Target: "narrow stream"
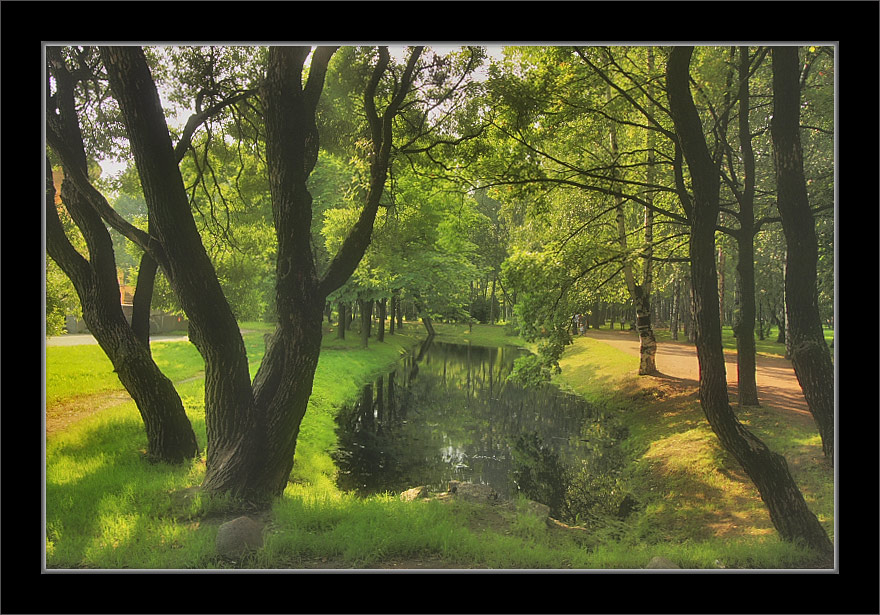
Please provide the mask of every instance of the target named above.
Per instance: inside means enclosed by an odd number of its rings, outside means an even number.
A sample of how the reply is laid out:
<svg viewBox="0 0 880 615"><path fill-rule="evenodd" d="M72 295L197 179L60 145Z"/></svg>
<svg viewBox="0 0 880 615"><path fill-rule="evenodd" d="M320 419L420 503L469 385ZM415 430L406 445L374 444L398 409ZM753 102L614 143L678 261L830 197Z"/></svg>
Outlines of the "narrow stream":
<svg viewBox="0 0 880 615"><path fill-rule="evenodd" d="M548 484L564 480L562 469L606 462L610 437L601 427L603 416L582 399L551 386L527 390L507 380L515 359L528 351L513 347L485 347L439 342L426 339L418 351L400 361L396 369L363 388L359 401L342 409L337 418L339 447L335 455L339 487L363 496L386 492L396 493L418 485L426 485L433 491L445 491L450 479L487 484L506 497L529 488L531 499L553 499L552 495L537 497L535 491L558 493L566 486ZM604 441L599 442L589 434L603 434Z"/></svg>

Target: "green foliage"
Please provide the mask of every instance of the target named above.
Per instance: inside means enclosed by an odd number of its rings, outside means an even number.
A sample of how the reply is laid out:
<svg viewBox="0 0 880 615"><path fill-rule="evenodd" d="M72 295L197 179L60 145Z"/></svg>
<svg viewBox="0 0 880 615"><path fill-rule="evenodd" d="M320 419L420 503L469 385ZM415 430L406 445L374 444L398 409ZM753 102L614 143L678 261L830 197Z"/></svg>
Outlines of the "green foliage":
<svg viewBox="0 0 880 615"><path fill-rule="evenodd" d="M80 313L79 299L72 284L52 259L46 258L46 292L45 296L46 306L46 336L60 335L65 332L65 317L69 314L76 314Z"/></svg>

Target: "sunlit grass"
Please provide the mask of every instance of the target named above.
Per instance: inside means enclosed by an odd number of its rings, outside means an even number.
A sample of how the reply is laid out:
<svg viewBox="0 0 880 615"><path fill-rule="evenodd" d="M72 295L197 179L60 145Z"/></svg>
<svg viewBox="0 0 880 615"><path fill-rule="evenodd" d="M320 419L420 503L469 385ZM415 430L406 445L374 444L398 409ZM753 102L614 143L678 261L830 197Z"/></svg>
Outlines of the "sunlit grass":
<svg viewBox="0 0 880 615"><path fill-rule="evenodd" d="M311 567L360 568L418 565L443 568L554 569L558 568L641 569L656 555L668 557L684 568L785 568L809 565L810 554L777 538L756 491L718 444L693 396L656 395L656 387L635 375L639 360L598 341L583 337L567 348L557 382L621 418L631 433L623 446L629 460L623 474L641 506L626 522L590 531L552 529L539 519L511 511L502 513L459 502L402 502L386 494L360 499L337 489L332 454L336 442L334 414L339 406L357 395L360 385L385 372L401 354L416 344L423 331L408 324L404 332L362 348L356 334L340 341L328 330L315 379L313 393L300 433L293 473L284 495L273 504L262 550L238 563L219 559L213 541L229 504L206 498L196 491L204 476L204 458L179 466L146 463L142 451L147 447L142 424L132 401L106 409L51 437L47 445L46 490L46 564L53 568L208 569L222 567L286 568ZM739 411L740 419L776 450L801 461L790 466L807 500L827 529L833 527L833 485L827 468L804 453L822 448L818 436L806 427L794 429L758 408ZM204 382L199 377L177 386L203 451L205 445ZM179 376L202 368L186 354L185 344L166 356L164 348L154 354L171 363ZM244 336L252 365L258 365L263 349L263 334L272 327L267 324ZM483 340L523 341L509 337L502 327L474 326L474 332ZM468 327L439 326L450 341L461 341Z"/></svg>
<svg viewBox="0 0 880 615"><path fill-rule="evenodd" d="M471 326L464 324L434 323L436 334L436 340L457 343L470 343L477 346L489 346L489 347L510 345L527 346L526 342L517 336L511 325L493 325L475 324Z"/></svg>
<svg viewBox="0 0 880 615"><path fill-rule="evenodd" d="M628 486L642 507L627 535L641 546L700 541L707 552L720 553L730 544L754 545L752 556L726 555L727 561L737 561L746 566L776 567L796 565L798 561L809 561L810 556L779 541L759 493L732 456L723 449L704 416L695 389L677 388L659 378L637 376L638 358L591 338L577 338L560 362L563 371L557 380L587 399L603 400L605 411L614 413L627 426L630 436L623 445L629 460L623 472ZM789 421L777 413L759 407L736 410L742 422L776 452L786 456L792 474L806 500L833 539L833 471L822 459L821 442L814 428L801 422ZM686 562L689 556L687 550L668 557L677 562Z"/></svg>
<svg viewBox="0 0 880 615"><path fill-rule="evenodd" d="M49 406L63 399L81 395L120 390L124 389L114 371L112 364L98 345L84 345L80 346L46 347L46 401Z"/></svg>

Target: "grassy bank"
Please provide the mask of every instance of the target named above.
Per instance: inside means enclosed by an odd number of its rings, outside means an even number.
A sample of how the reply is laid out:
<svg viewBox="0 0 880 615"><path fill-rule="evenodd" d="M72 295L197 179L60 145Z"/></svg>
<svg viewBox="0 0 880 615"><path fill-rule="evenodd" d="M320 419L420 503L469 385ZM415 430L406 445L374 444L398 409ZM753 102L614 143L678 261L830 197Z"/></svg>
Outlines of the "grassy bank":
<svg viewBox="0 0 880 615"><path fill-rule="evenodd" d="M48 435L46 449L46 546L48 567L141 568L216 567L213 543L216 526L209 518L224 512L222 504L204 501L194 492L204 474L204 458L179 466L145 464L141 455L147 444L135 403L130 401L91 414L59 433ZM343 341L327 331L306 416L302 422L292 482L333 494L333 465L329 453L335 441L334 410L357 393L361 384L388 367L420 341L418 329L410 325L409 330L363 349L355 336ZM46 352L46 394L48 414L84 400L98 407L101 396L122 389L107 359L97 346L47 347ZM153 344L153 354L160 367L175 381L203 451L206 443L203 375L204 363L195 348L187 342L162 342ZM263 334L272 327L259 323L243 323L244 334L252 375L256 371L264 350Z"/></svg>
<svg viewBox="0 0 880 615"><path fill-rule="evenodd" d="M579 338L566 352L558 382L619 417L628 427L626 484L641 504L635 515L600 532L549 526L520 509L514 511L438 501L405 503L390 495L359 499L336 489L331 454L336 441L334 417L338 407L356 396L361 385L387 369L425 335L422 325L408 322L403 331L363 350L355 334L343 341L327 331L308 409L300 433L294 470L285 492L263 516L267 523L264 548L241 562L218 559L214 546L217 528L231 513L222 502L208 500L197 491L204 474L204 458L177 467L144 463L141 453L146 444L137 410L130 401L97 413L48 438L46 464L46 547L48 568L517 568L643 568L654 555L667 556L683 567L715 568L718 561L729 567L785 568L809 565L810 555L776 539L758 496L716 444L693 396L635 377L636 359L594 340ZM47 348L47 398L57 407L76 397L101 395L114 384L112 370L107 374L91 347ZM154 357L175 380L202 448L205 444L203 363L190 343L154 344ZM743 417L774 449L808 457L819 444L812 434L795 434L760 410ZM830 529L833 507L827 471L806 461L793 470L811 505ZM489 345L527 345L502 327L440 325L437 340ZM266 326L250 322L243 326L252 370L260 363ZM85 386L75 377L63 377L69 371L95 374L95 383ZM70 358L85 348L77 362Z"/></svg>
<svg viewBox="0 0 880 615"><path fill-rule="evenodd" d="M627 528L621 545L631 540L641 545L667 546L673 561L687 560L687 552L698 551L729 567L768 568L809 567L818 564L813 555L779 539L757 490L734 459L721 446L700 409L697 389L660 378L637 376L639 357L628 355L598 340L580 337L565 351L557 383L584 397L620 419L630 432L624 446L628 461L623 480L641 508L634 522ZM737 409L738 419L775 451L785 455L790 469L807 502L833 540L834 491L833 470L824 460L817 430L768 407Z"/></svg>

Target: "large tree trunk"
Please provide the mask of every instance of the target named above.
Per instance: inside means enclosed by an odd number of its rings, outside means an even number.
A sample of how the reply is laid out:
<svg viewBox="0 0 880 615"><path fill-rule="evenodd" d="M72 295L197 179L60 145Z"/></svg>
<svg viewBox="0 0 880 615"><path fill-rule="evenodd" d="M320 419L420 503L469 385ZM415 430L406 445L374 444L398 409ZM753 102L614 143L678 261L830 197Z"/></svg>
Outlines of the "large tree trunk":
<svg viewBox="0 0 880 615"><path fill-rule="evenodd" d="M774 47L772 51L773 69L774 111L771 126L777 182L777 203L787 244L785 283L786 313L788 324L788 340L791 350L791 361L821 435L825 454L833 463L834 443L834 369L829 350L825 342L818 307L817 274L818 251L814 219L809 205L804 176L799 127L800 95L798 53L798 47Z"/></svg>
<svg viewBox="0 0 880 615"><path fill-rule="evenodd" d="M50 164L47 159L46 211L47 251L71 280L81 301L84 317L91 331L110 360L121 382L135 402L146 427L148 458L159 461L178 462L192 458L199 452L194 432L173 384L157 367L151 356L148 336L131 329L122 312L111 237L99 213L101 209L111 209L101 195L91 187L87 175L87 162L74 101L74 82L57 48L47 48L47 56L56 85L55 106L47 105L47 141L61 160L66 178L62 185L62 200L85 238L89 252L89 261L81 256L68 241L58 216Z"/></svg>
<svg viewBox="0 0 880 615"><path fill-rule="evenodd" d="M370 182L361 214L322 278L318 278L310 246L312 199L305 185L318 156L318 135L314 117L333 47L318 47L312 56L307 83L302 83L303 66L312 49L305 47L274 47L269 49L269 61L262 97L266 126L266 156L277 242L275 291L278 328L269 338L264 358L252 384L240 331L195 227L158 96L142 50L135 47L102 48L108 75L123 116L156 235L156 245L131 232L154 251L190 322L190 337L206 361L205 403L208 438L208 460L203 487L208 493L220 493L260 503L282 493L292 469L299 427L306 410L321 345L322 312L327 297L350 277L368 245L390 163L392 121L410 87L421 48L415 48L381 117L375 109L375 93L391 59L387 48L380 48L379 59L365 91L364 101L372 139Z"/></svg>
<svg viewBox="0 0 880 615"><path fill-rule="evenodd" d="M56 210L51 172L47 159L47 201L46 205L47 251L72 282L81 302L84 319L93 335L111 362L120 381L135 402L146 429L148 458L153 461L176 463L195 457L199 452L196 437L174 385L157 367L150 354L148 339L146 344L135 335L122 312L111 239L100 219L67 180L62 190L63 200L87 238L91 262L82 257L67 240Z"/></svg>
<svg viewBox="0 0 880 615"><path fill-rule="evenodd" d="M833 545L815 515L810 511L789 472L784 458L773 452L738 421L729 404L722 344L714 236L719 212L719 171L706 146L699 117L690 94L689 83L689 65L693 47L675 47L671 52L667 69L667 87L670 111L693 183L690 251L697 350L700 373L700 403L708 421L724 447L737 459L756 486L769 510L771 520L783 539L789 541L801 541L829 557L833 552Z"/></svg>
<svg viewBox="0 0 880 615"><path fill-rule="evenodd" d="M154 228L164 251L166 276L189 320L190 339L205 359L205 397L208 458L204 486L209 491L228 491L234 495L244 495L251 490L245 484L231 485L229 465L241 466L256 475L261 453L256 443L263 425L256 417L245 348L238 325L224 295L211 262L203 246L192 215L157 91L142 51L139 47L103 47L102 51L110 82L122 113Z"/></svg>

